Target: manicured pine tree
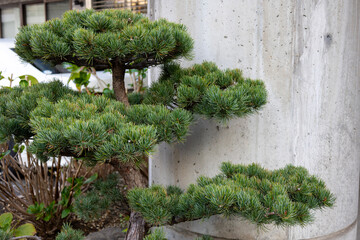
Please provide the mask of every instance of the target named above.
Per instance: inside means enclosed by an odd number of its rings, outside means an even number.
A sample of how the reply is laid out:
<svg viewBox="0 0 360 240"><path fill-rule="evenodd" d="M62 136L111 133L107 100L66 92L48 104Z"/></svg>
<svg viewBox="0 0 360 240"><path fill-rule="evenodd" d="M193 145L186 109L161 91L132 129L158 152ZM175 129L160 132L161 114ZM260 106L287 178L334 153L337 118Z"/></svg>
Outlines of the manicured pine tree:
<svg viewBox="0 0 360 240"><path fill-rule="evenodd" d="M69 11L65 13L62 19L54 19L43 24L23 27L16 37L15 52L24 60L30 62L36 59L42 59L53 64L58 64L64 62L69 62L77 65L107 69L112 69L113 79L113 87L116 99L128 106L129 104L126 92L124 79L126 69L140 69L161 64L182 57L189 57L193 46L193 41L186 31L185 26L169 22L163 19L156 21L151 21L143 15L121 10L106 10L99 12L91 10L83 11ZM130 189L135 186L147 187L147 179L133 163L121 167L126 173L124 177Z"/></svg>
<svg viewBox="0 0 360 240"><path fill-rule="evenodd" d="M273 179L271 174L267 175L262 186L257 186L258 179L245 180L247 176L227 176L228 180L221 176L214 180L208 179L199 182L199 186L215 192L219 199L213 199L212 204L222 200L226 206L224 211L208 203L209 208L205 213L198 209L191 210L191 201L195 201L198 197L204 197L202 204L206 202L207 196L199 194L192 196L193 190L183 198L180 189L174 188L164 190L160 186L146 190L138 190L148 186L147 176L142 167L146 162L146 157L154 148L157 143L164 141L169 143L184 140L192 120L192 114L199 114L222 121L256 112L266 103L266 91L263 82L244 78L239 70L219 70L215 64L206 62L187 69L181 69L179 65L169 61L183 57L189 57L194 43L183 25L172 23L165 20L152 21L141 15L119 10L107 10L100 12L88 10L82 12L70 11L64 14L63 19L55 19L40 25L27 26L21 29L16 38L16 51L24 61L32 61L39 58L54 64L69 62L83 66L102 68L111 68L113 73L113 85L116 101L101 96L73 95L57 102L50 102L45 98L38 101L38 106L30 115L30 125L35 136L30 150L43 160L53 156L71 156L89 163L107 162L114 166L124 179L127 186L123 193L127 195L130 189L129 203L133 210L130 216L130 223L126 239L137 240L143 239L147 226L165 224L201 218L224 212L241 211L233 203L243 196L231 196L231 203L223 199L235 190L230 187L242 181L244 185L256 189L250 192L244 192L244 200L250 194L250 202L256 205L262 214L261 203L256 201L257 187L271 188ZM125 90L124 75L126 69L139 69L165 63L160 79L143 95L133 95L131 100L134 105L130 106L128 97ZM281 193L283 202L268 200L267 204L279 204L284 207L291 204L291 200L285 198L287 189L282 188L273 194ZM152 215L144 210L152 201L159 213ZM328 205L315 204L313 208L331 205L331 200ZM158 192L166 204L155 197ZM243 207L249 211L253 209L251 204ZM231 184L225 190L219 185ZM255 173L264 171L257 167ZM323 189L324 185L319 184L319 188ZM146 225L145 220L151 224ZM266 221L261 218L261 223Z"/></svg>

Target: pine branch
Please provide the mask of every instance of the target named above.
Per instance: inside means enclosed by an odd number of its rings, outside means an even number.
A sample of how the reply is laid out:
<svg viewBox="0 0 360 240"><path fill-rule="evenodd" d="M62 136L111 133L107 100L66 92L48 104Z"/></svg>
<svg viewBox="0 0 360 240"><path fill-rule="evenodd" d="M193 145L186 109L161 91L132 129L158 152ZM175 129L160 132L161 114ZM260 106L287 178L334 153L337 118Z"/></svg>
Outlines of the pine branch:
<svg viewBox="0 0 360 240"><path fill-rule="evenodd" d="M183 193L179 188L173 186L166 188L159 186L153 186L147 189L134 189L129 192L128 197L130 207L135 211L140 212L146 221L152 226L171 225L183 222L206 218L219 214L226 216L239 216L259 226L271 223L282 226L307 225L313 221L312 210L320 209L333 206L335 202L335 197L326 187L323 181L309 174L306 169L289 165L282 169L271 171L262 168L255 164L247 165L235 165L228 163L223 163L221 169L222 173L213 178L201 177L197 180L197 184L190 185L187 191Z"/></svg>
<svg viewBox="0 0 360 240"><path fill-rule="evenodd" d="M205 63L195 65L186 69L181 69L179 65L175 63L165 64L161 75L158 82L154 83L145 93L143 103L148 104L163 104L173 108L174 104L191 112L202 115L209 118L214 118L221 121L225 121L233 118L245 116L258 111L266 102L267 94L264 83L259 80L244 79L239 69L220 71L214 63L204 62Z"/></svg>

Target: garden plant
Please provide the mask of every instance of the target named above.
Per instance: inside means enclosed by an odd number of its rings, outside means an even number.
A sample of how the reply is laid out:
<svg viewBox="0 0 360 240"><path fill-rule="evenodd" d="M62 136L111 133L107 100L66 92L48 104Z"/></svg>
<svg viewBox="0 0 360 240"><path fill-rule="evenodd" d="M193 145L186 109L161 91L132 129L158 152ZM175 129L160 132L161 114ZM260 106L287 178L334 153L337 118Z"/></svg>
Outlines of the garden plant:
<svg viewBox="0 0 360 240"><path fill-rule="evenodd" d="M62 156L72 157L91 165L102 163L111 164L124 180L126 188L121 189L131 210L126 240L142 240L148 232L149 227L176 223L209 217L216 214L231 215L238 215L258 225L273 223L284 226L308 224L312 219L311 210L333 206L334 198L322 181L308 173L304 168L291 166L273 171L268 171L255 164L247 166L224 163L221 168L222 173L213 178L202 177L185 192L174 186L167 187L155 186L148 188L147 157L158 143L163 142L171 143L185 140L194 114L223 121L256 113L266 102L267 93L263 81L244 78L240 70L236 69L220 70L214 63L206 62L184 69L172 60L191 57L193 41L187 32L185 26L163 20L151 21L142 15L120 10L106 10L99 12L87 10L66 12L62 19L54 19L43 24L23 27L17 36L15 50L23 60L30 62L39 58L54 64L67 62L81 66L112 70L115 100L104 96L70 93L55 102L41 96L35 100L36 106L28 115L29 120L26 125L32 137L32 142L29 147L30 152L43 161ZM143 69L163 63L163 70L159 79L139 97L129 99L125 89L124 77L126 69ZM163 235L155 232L160 238L149 236L147 239L163 239Z"/></svg>
<svg viewBox="0 0 360 240"><path fill-rule="evenodd" d="M35 236L36 232L34 225L28 223L20 225L20 227L18 223L15 223L14 225L13 216L10 212L8 212L0 215L0 239L5 240L28 239L30 239L41 240L41 239Z"/></svg>
<svg viewBox="0 0 360 240"><path fill-rule="evenodd" d="M3 144L0 145L0 159L2 173L0 177L0 201L7 210L11 211L16 218L30 222L36 227L39 235L45 238L50 238L56 234L61 228L64 221L68 219L69 215L73 210L72 204L75 197L85 190L87 185L93 180L95 180L96 175L91 176L85 168L84 169L81 161L79 165L70 159L66 160L61 156L54 157L47 162L41 161L32 154L29 149L34 133L29 125L30 121L30 112L36 108L37 102L40 98L45 98L50 102L56 102L64 96L77 93L66 87L58 81L48 83L42 83L31 86L23 85L19 87L9 88L4 88L0 90L0 140ZM13 139L18 143L10 149L7 143L9 139ZM61 162L67 162L66 166L61 166Z"/></svg>

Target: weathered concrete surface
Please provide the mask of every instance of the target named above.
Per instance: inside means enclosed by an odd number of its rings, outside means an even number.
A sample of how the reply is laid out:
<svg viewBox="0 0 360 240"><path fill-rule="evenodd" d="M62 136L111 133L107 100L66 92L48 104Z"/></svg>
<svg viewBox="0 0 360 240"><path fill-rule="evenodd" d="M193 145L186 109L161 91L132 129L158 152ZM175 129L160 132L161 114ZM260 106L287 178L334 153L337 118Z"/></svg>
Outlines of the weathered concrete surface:
<svg viewBox="0 0 360 240"><path fill-rule="evenodd" d="M153 157L151 169L152 183L176 184L184 188L202 174L213 176L218 172L217 168L222 161L231 161L235 163L246 163L257 162L270 169L282 167L289 163L304 166L324 180L337 197L337 203L334 209L316 213L316 223L304 228L293 228L278 232L271 231L262 238L252 226L240 221L231 221L233 232L226 230L227 223L215 218L201 224L195 223L174 227L178 229L187 229L191 232L204 233L214 236L232 239L333 239L356 240L356 221L358 212L359 182L359 136L360 122L359 109L360 105L359 92L359 40L360 2L356 0L341 0L337 1L307 0L303 1L287 0L270 1L266 0L220 0L214 1L196 0L152 0L149 5L151 17L155 19L162 18L185 24L195 41L194 61L184 63L184 67L205 60L213 61L223 68L241 68L247 77L264 79L269 95L269 103L258 115L231 121L225 127L208 120L199 120L191 129L192 134L187 139L185 144L172 146L160 145L158 154Z"/></svg>
<svg viewBox="0 0 360 240"><path fill-rule="evenodd" d="M86 236L85 240L123 240L125 237L125 233L122 231L123 229L119 227L109 227L97 232L92 233L87 236Z"/></svg>

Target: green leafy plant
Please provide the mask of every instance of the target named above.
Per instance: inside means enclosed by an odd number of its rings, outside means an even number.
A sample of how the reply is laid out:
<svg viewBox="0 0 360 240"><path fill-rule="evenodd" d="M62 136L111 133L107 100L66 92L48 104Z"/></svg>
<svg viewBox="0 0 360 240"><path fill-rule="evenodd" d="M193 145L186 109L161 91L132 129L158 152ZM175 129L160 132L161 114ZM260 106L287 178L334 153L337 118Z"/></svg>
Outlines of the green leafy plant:
<svg viewBox="0 0 360 240"><path fill-rule="evenodd" d="M37 84L38 84L38 81L34 76L30 75L22 75L18 77L20 80L19 85L24 88L30 86ZM15 80L12 73L11 75L8 79L10 83L9 89L10 88L12 88L12 82L15 81ZM3 76L1 70L0 72L0 80L4 79L5 77Z"/></svg>
<svg viewBox="0 0 360 240"><path fill-rule="evenodd" d="M17 155L13 157L9 155L4 156L1 162L3 173L0 178L0 202L19 219L24 219L32 223L38 229L38 234L46 239L52 239L57 232L61 229L63 222L67 220L70 213L73 212L73 198L85 191L88 184L95 180L96 176L86 177L89 170L85 170L84 176L79 177L78 174L82 168L82 164L75 166L73 161L68 162L65 166L61 166L61 157L52 159L49 167L46 162L41 162L35 158L28 152L26 154L28 158L24 162L21 152L24 148L16 146L14 150ZM4 152L7 147L6 145L1 145L0 152Z"/></svg>
<svg viewBox="0 0 360 240"><path fill-rule="evenodd" d="M7 240L11 240L14 237L18 239L21 239L18 237L30 237L35 235L36 231L34 225L28 223L17 226L17 224L14 225L16 226L12 226L13 219L13 215L12 214L8 212L9 213L4 213L0 215L0 235L1 239ZM32 238L36 239L40 238L34 237Z"/></svg>
<svg viewBox="0 0 360 240"><path fill-rule="evenodd" d="M77 89L81 92L81 88L84 87L87 93L90 94L91 94L88 88L90 81L91 74L85 66L78 66L74 64L70 63L64 63L65 68L69 70L71 73L68 82L73 81L75 84Z"/></svg>
<svg viewBox="0 0 360 240"><path fill-rule="evenodd" d="M95 174L89 178L85 182L83 177L77 177L79 178L69 177L66 181L71 185L64 186L61 192L61 200L57 202L53 201L47 206L43 203L39 203L35 202L35 204L28 207L27 212L36 216L36 220L43 220L46 222L50 221L52 217L57 217L56 213L59 207L62 209L61 214L61 218L63 219L67 217L73 211L72 198L76 198L78 196L82 193L82 188L84 184L89 184L97 178L97 174Z"/></svg>
<svg viewBox="0 0 360 240"><path fill-rule="evenodd" d="M145 69L129 69L125 72L129 74L132 82L133 83L129 85L133 88L133 92L137 93L141 93L145 90L144 83L144 79L146 78L147 74L147 68L143 68Z"/></svg>
<svg viewBox="0 0 360 240"><path fill-rule="evenodd" d="M115 97L114 93L114 90L110 88L110 87L109 83L106 88L103 89L103 95L109 98L115 98L114 95Z"/></svg>
<svg viewBox="0 0 360 240"><path fill-rule="evenodd" d="M22 87L26 87L34 85L39 83L37 79L34 76L30 75L21 75L23 76L19 76L20 81L19 84Z"/></svg>
<svg viewBox="0 0 360 240"><path fill-rule="evenodd" d="M55 201L52 201L46 208L44 203L40 203L40 204L36 202L35 203L34 205L30 205L27 210L28 213L36 216L36 220L40 220L41 219L47 222L52 218L56 210L55 203Z"/></svg>

